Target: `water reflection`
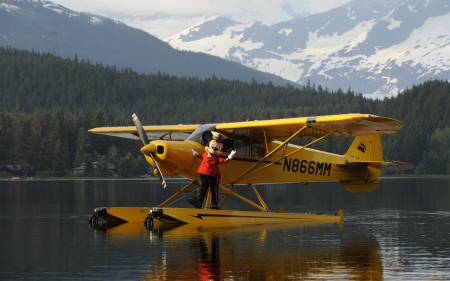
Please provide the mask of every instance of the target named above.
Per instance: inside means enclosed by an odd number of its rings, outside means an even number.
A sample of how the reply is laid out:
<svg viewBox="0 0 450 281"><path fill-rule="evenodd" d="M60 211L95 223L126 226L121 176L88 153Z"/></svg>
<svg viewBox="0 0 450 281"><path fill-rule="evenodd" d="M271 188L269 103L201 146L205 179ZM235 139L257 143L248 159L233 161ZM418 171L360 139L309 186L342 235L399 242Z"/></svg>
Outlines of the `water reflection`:
<svg viewBox="0 0 450 281"><path fill-rule="evenodd" d="M449 238L450 228L450 178L408 178L404 179L384 179L376 191L365 194L351 194L332 184L312 183L306 186L290 185L261 187L261 191L272 211L283 207L288 212L332 212L342 207L346 213L345 224L341 229L336 223L313 226L283 225L255 225L236 228L220 227L214 229L181 227L172 228L162 227L150 232L142 224L102 225L93 230L86 221L96 206L155 206L173 193L172 186L164 190L156 180L153 188L151 181L66 181L0 182L0 280L200 280L202 265L206 266L203 272L211 272L226 280L449 280L450 242ZM188 206L187 200L179 200L176 207ZM242 206L230 200L230 206L239 210Z"/></svg>
<svg viewBox="0 0 450 281"><path fill-rule="evenodd" d="M322 226L311 226L286 224L264 225L254 225L227 227L204 227L185 225L164 225L151 231L146 230L142 223L126 223L118 225L103 224L98 231L105 231L110 242L123 242L129 239L140 239L145 232L151 243L164 245L164 249L153 263L149 264L145 272L145 280L254 280L299 279L305 280L330 279L357 280L383 280L383 266L381 256L380 246L376 238L372 236L342 237L344 238L329 236L330 241L319 240L315 241L301 235L303 230L314 233L327 232L338 229L337 224Z"/></svg>

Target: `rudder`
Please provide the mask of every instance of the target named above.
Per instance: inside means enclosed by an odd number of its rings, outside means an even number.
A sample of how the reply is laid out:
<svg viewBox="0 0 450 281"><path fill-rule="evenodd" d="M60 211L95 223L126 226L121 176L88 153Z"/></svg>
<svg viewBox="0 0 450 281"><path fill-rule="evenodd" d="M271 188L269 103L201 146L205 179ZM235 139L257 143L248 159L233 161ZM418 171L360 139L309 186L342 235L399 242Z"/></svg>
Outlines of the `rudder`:
<svg viewBox="0 0 450 281"><path fill-rule="evenodd" d="M380 161L384 161L382 150L382 147L380 135L370 135L366 136L357 136L352 143L348 150L344 156L346 156L348 161L353 162L361 162Z"/></svg>
<svg viewBox="0 0 450 281"><path fill-rule="evenodd" d="M358 165L360 167L365 167L365 171L366 175L359 179L345 180L341 180L340 183L346 190L353 193L366 192L370 192L376 189L380 182L379 176L381 175L381 164L384 160L382 151L382 147L380 135L370 135L366 136L357 136L352 143L348 150L344 155L348 164Z"/></svg>

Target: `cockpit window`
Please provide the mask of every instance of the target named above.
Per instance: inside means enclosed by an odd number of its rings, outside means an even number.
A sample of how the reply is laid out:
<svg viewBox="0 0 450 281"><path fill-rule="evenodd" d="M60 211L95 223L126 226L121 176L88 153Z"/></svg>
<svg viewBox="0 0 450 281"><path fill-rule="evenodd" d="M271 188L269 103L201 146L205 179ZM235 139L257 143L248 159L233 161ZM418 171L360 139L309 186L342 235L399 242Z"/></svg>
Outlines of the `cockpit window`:
<svg viewBox="0 0 450 281"><path fill-rule="evenodd" d="M214 131L215 129L216 124L205 124L200 126L185 140L192 140L197 142L204 146L206 145L202 138L202 134L206 131Z"/></svg>
<svg viewBox="0 0 450 281"><path fill-rule="evenodd" d="M235 129L233 130L219 131L228 137L233 139L234 143L233 149L236 150L237 154L249 156L254 157L261 157L265 156L267 152L266 147L264 140L262 131L254 129ZM202 138L202 134L206 131L215 131L216 124L205 124L198 127L187 139L195 141L204 146L206 145Z"/></svg>
<svg viewBox="0 0 450 281"><path fill-rule="evenodd" d="M267 152L265 143L263 137L259 137L259 135L263 136L262 132L255 129L235 129L233 130L228 130L223 133L234 140L234 150L236 150L237 154L244 155L252 157L261 157L265 156Z"/></svg>

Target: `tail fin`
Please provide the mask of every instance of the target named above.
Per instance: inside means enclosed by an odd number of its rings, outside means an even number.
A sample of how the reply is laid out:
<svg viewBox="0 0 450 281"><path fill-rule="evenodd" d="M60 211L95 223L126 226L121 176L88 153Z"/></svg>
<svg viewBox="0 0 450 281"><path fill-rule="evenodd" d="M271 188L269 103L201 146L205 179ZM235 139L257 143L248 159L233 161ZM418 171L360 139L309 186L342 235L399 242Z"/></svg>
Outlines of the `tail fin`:
<svg viewBox="0 0 450 281"><path fill-rule="evenodd" d="M371 135L367 136L357 136L344 156L346 156L348 162L383 162L384 160L382 151L382 147L380 135Z"/></svg>
<svg viewBox="0 0 450 281"><path fill-rule="evenodd" d="M377 187L380 182L379 176L382 174L381 166L384 161L380 135L370 135L368 136L357 136L346 153L344 155L347 161L347 165L352 164L359 166L359 167L364 166L366 170L365 171L360 179L348 180L341 180L340 183L346 190L353 193L366 192L371 192Z"/></svg>

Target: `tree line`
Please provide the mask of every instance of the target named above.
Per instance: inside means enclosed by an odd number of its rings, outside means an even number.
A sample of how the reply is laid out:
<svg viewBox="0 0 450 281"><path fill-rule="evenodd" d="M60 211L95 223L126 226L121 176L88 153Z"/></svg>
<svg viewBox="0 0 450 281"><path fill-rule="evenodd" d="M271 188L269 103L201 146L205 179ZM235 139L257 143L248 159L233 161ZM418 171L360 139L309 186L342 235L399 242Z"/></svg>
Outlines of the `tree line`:
<svg viewBox="0 0 450 281"><path fill-rule="evenodd" d="M349 113L357 112L374 114L398 119L404 123L404 128L398 134L382 136L384 153L388 160L399 160L414 164L416 168L413 172L420 174L450 174L450 146L447 141L450 136L450 105L448 81L431 80L411 87L393 97L382 100L365 98L362 94L353 93L352 89L332 91L310 82L300 88L292 85L275 86L271 83L244 82L236 80L230 81L213 76L207 79L171 76L163 73L140 74L129 68L117 68L74 58L61 58L48 53L40 53L0 47L0 165L11 164L32 165L37 172L48 172L55 176L63 175L66 170L84 163L99 162L100 167L107 161L114 162L122 176L136 175L144 172L141 167L148 167L139 150L141 143L137 141L95 135L86 131L91 128L102 126L133 126L131 115L136 112L144 124L195 124ZM342 154L348 148L349 139L336 139L317 143L316 148Z"/></svg>

